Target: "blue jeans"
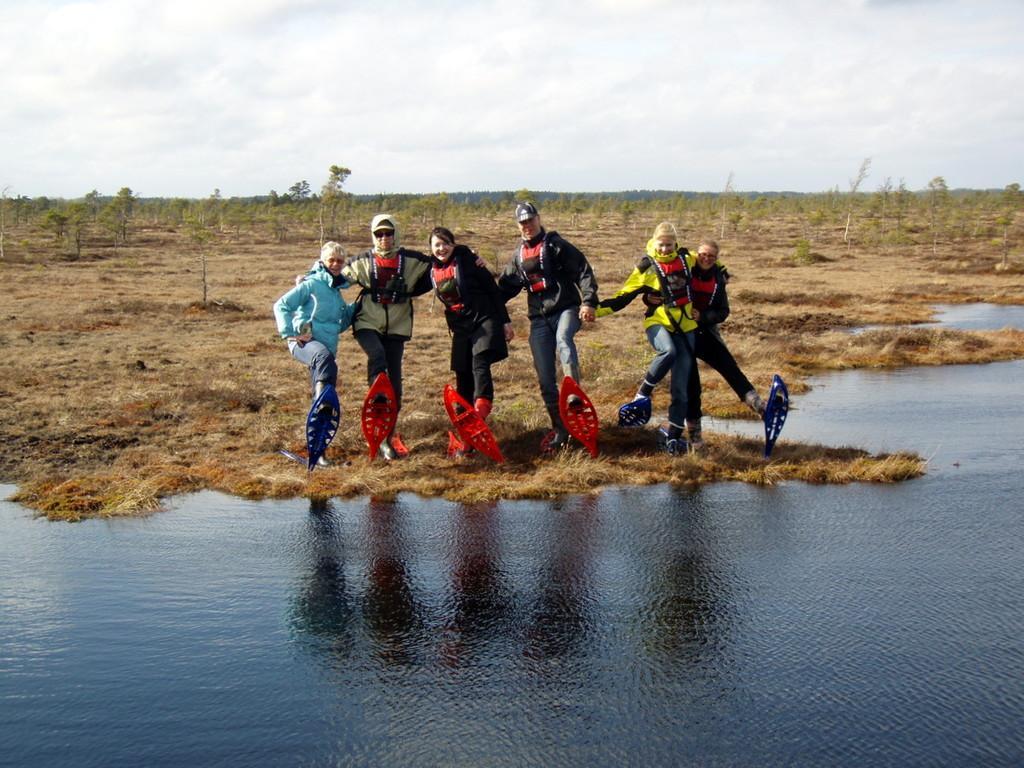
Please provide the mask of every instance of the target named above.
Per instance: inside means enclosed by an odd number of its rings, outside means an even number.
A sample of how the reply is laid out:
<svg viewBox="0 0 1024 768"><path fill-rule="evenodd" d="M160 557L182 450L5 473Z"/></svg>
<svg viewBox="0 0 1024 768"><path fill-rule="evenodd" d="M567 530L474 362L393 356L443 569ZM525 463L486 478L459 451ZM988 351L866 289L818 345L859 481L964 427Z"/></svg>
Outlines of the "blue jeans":
<svg viewBox="0 0 1024 768"><path fill-rule="evenodd" d="M333 354L319 341L312 340L300 346L297 342L288 342L289 351L294 358L309 367L311 390L314 394L317 381L323 381L337 387L337 365Z"/></svg>
<svg viewBox="0 0 1024 768"><path fill-rule="evenodd" d="M564 374L579 382L580 378L578 356L573 337L580 328L579 307L574 305L553 316L531 318L529 342L535 369L544 403L549 409L558 405L558 383L556 379L556 354Z"/></svg>
<svg viewBox="0 0 1024 768"><path fill-rule="evenodd" d="M674 333L663 325L655 325L647 328L645 332L656 354L645 376L651 384L656 384L671 372L669 419L670 423L681 428L685 425L687 405L687 387L694 361L693 352L695 341L693 331L684 334Z"/></svg>

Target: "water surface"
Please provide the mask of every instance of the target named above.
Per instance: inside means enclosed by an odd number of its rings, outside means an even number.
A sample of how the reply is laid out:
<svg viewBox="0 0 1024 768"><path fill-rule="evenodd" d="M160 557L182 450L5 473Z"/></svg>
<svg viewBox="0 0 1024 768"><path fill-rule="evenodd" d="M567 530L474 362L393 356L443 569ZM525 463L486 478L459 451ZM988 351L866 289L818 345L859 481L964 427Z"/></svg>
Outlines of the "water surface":
<svg viewBox="0 0 1024 768"><path fill-rule="evenodd" d="M934 323L928 325L960 328L966 330L999 330L1005 328L1024 329L1024 306L1014 305L998 305L986 303L974 303L970 304L934 305L937 315Z"/></svg>
<svg viewBox="0 0 1024 768"><path fill-rule="evenodd" d="M966 304L937 304L932 307L936 313L934 321L904 326L906 328L955 328L963 330L1000 330L1005 328L1024 329L1024 306L1016 305L1000 305L988 303L970 303ZM889 330L902 326L884 325L871 325L850 329L855 334L871 330Z"/></svg>
<svg viewBox="0 0 1024 768"><path fill-rule="evenodd" d="M173 499L168 511L145 518L70 524L42 522L17 505L0 502L0 765L203 765L1021 765L1024 758L1024 525L1021 512L1021 363L827 376L800 402L783 434L789 437L922 452L932 457L927 477L894 486L716 485L694 492L634 487L555 502L500 502L470 506L403 496L396 502L244 501L209 492Z"/></svg>

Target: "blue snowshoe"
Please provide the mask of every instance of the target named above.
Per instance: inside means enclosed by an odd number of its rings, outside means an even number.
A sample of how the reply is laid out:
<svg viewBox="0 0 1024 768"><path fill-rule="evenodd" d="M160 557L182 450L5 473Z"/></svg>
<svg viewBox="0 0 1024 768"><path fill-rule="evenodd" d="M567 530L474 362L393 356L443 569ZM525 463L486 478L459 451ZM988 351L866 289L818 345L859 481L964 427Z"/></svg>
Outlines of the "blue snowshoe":
<svg viewBox="0 0 1024 768"><path fill-rule="evenodd" d="M308 414L306 424L307 452L307 468L310 472L317 466L320 459L333 439L339 426L341 413L340 404L336 390L332 385L326 384L313 402Z"/></svg>
<svg viewBox="0 0 1024 768"><path fill-rule="evenodd" d="M619 408L618 415L618 424L622 427L638 427L647 424L651 417L652 411L652 402L650 397L640 397L624 404Z"/></svg>
<svg viewBox="0 0 1024 768"><path fill-rule="evenodd" d="M765 432L765 440L764 459L769 458L776 441L784 425L789 410L789 397L787 388L780 376L776 374L773 378L772 384L768 394L764 416Z"/></svg>

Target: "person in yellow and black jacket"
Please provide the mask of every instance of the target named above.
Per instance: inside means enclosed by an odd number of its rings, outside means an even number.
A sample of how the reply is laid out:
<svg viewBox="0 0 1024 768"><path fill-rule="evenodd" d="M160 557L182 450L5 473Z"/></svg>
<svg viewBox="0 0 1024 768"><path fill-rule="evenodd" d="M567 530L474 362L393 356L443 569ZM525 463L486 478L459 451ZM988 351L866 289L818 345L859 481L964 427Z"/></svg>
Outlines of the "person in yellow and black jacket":
<svg viewBox="0 0 1024 768"><path fill-rule="evenodd" d="M691 296L693 304L693 315L698 324L695 334L695 356L706 363L722 376L741 400L760 416L764 414L765 406L754 387L742 371L726 345L718 327L729 315L730 309L727 294L728 271L718 260L720 246L713 240L702 240L698 247L691 278ZM695 364L692 369L688 389L686 423L690 446L699 449L703 444L701 433L701 386L698 368Z"/></svg>
<svg viewBox="0 0 1024 768"><path fill-rule="evenodd" d="M696 259L686 249L679 246L677 232L670 222L659 223L646 247L646 252L618 292L598 304L597 317L621 310L639 296L643 297L646 308L644 330L656 354L637 392L636 399L650 398L656 384L671 372L669 423L663 434L666 450L670 453L686 452L688 447L683 436L687 406L687 388L691 370L695 365L695 344L694 335L697 324L694 318L690 294L690 275Z"/></svg>
<svg viewBox="0 0 1024 768"><path fill-rule="evenodd" d="M388 214L379 214L371 221L372 248L348 260L340 274L350 282L361 286L353 327L354 336L367 356L368 383L372 383L378 374L386 371L394 389L399 407L402 399L402 362L405 344L411 337L413 329L413 311L411 298L431 290L430 271L431 259L423 253L399 247L397 229L394 218ZM380 446L380 455L388 460L399 457L388 436Z"/></svg>

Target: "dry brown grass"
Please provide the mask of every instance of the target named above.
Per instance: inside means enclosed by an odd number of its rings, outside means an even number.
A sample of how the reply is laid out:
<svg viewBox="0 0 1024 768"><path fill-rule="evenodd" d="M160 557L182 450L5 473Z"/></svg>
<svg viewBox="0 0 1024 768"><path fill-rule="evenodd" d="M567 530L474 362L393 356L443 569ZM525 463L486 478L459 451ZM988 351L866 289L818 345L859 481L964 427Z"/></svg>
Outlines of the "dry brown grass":
<svg viewBox="0 0 1024 768"><path fill-rule="evenodd" d="M20 485L17 500L50 516L69 519L153 510L169 495L207 487L249 497L394 495L405 491L469 502L587 492L616 484L670 482L685 486L722 480L770 483L793 479L814 482L887 482L921 474L924 464L917 456L870 456L854 450L780 445L772 462L763 463L756 441L714 435L705 454L673 460L654 452L651 432L611 426L617 406L631 395L651 353L640 331L640 306L587 327L577 336L587 388L605 422L599 459L572 451L547 460L535 455L545 423L526 341L527 327L522 297L510 305L517 334L510 359L496 366L495 431L509 462L498 468L479 457L458 463L444 460L447 425L440 402L441 387L452 378L447 366L449 339L440 310L427 299L417 300L416 333L406 352L406 401L399 427L413 451L409 460L393 466L368 461L355 416L365 390L365 357L349 335L341 343L343 423L329 455L336 467L311 476L276 453L281 448L302 450L302 425L308 401L305 373L277 339L269 307L316 256L316 241L276 245L254 236L226 237L208 251L212 302L203 307L197 256L184 236L164 230L143 231L131 244L68 263L50 253L48 242L12 263L0 263L0 312L5 321L0 334L0 478ZM854 367L980 362L1024 357L1024 333L895 328L850 335L853 326L924 321L930 317L929 303L979 301L1024 304L1024 284L1014 272L977 268L982 256L960 246L936 267L929 244L888 250L882 255L815 243L825 262L797 266L791 257L798 226L781 218L724 238L723 256L735 278L729 287L734 313L724 328L731 348L752 381L763 391L777 370L798 398L808 372ZM589 254L606 294L622 284L656 217L623 228L611 217L575 229L547 221ZM487 256L509 253L517 235L510 220L463 221L456 233ZM705 411L716 416L750 418L718 375L705 375ZM420 226L405 235L405 244L421 244L429 227ZM692 245L702 233L680 222L684 241ZM362 234L345 244L351 252L366 247Z"/></svg>

